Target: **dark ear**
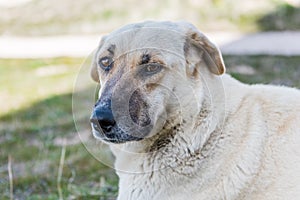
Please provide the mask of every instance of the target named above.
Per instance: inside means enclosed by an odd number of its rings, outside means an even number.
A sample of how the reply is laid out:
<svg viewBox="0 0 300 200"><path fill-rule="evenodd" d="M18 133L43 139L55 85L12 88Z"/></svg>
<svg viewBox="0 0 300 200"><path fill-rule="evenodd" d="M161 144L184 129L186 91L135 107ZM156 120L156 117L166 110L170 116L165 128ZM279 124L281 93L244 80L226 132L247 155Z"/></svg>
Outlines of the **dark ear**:
<svg viewBox="0 0 300 200"><path fill-rule="evenodd" d="M105 40L106 36L103 36L101 39L100 43L98 47L94 52L93 59L92 57L91 69L90 74L93 80L97 82L98 84L100 81L99 76L97 68L98 68L98 53L102 46Z"/></svg>
<svg viewBox="0 0 300 200"><path fill-rule="evenodd" d="M196 66L196 62L204 61L209 69L212 73L217 75L221 75L225 73L225 67L222 56L220 51L215 44L212 43L204 34L197 30L194 26L190 25L188 25L186 35L186 39L184 47L184 50L187 61Z"/></svg>

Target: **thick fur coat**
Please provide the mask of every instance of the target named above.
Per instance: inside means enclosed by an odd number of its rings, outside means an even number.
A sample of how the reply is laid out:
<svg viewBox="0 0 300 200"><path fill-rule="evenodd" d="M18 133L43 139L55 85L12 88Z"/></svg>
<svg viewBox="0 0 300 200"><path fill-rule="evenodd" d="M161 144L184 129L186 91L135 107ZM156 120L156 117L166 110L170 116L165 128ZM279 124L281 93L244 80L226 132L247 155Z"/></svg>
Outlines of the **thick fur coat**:
<svg viewBox="0 0 300 200"><path fill-rule="evenodd" d="M300 90L285 87L243 84L224 73L225 68L220 51L208 38L193 26L185 22L145 22L126 26L113 32L102 40L94 58L94 62L91 73L94 80L100 82L99 100L94 110L108 108L113 112L115 123L106 133L92 121L93 133L95 137L109 144L116 158L115 169L120 179L118 200L177 200L188 199L197 200L240 199L251 200L255 199L270 200L300 199ZM106 65L103 59L111 54L112 65ZM123 107L129 108L129 113L124 112ZM132 128L133 124L141 125Z"/></svg>

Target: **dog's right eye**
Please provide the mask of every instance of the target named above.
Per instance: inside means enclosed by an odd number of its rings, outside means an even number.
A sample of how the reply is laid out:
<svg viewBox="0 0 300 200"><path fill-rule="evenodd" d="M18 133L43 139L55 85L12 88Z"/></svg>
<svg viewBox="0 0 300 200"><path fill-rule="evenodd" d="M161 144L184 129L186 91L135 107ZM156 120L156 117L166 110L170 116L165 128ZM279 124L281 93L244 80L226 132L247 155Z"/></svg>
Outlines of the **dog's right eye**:
<svg viewBox="0 0 300 200"><path fill-rule="evenodd" d="M144 75L152 75L157 73L162 70L162 65L158 63L148 63L150 64L145 64L142 69L143 76Z"/></svg>
<svg viewBox="0 0 300 200"><path fill-rule="evenodd" d="M112 65L112 63L113 63L111 58L109 57L104 57L100 59L99 62L99 66L106 71L109 71L111 69Z"/></svg>

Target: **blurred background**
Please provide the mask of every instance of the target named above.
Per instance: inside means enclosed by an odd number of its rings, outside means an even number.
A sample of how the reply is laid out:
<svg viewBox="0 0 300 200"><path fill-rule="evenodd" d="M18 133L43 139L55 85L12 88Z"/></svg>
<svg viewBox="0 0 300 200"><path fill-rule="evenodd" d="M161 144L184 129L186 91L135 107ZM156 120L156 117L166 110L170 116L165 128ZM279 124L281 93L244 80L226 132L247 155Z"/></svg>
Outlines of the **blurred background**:
<svg viewBox="0 0 300 200"><path fill-rule="evenodd" d="M300 88L300 0L246 0L242 1L228 0L168 0L162 1L118 0L0 0L0 199L115 199L117 192L117 177L113 170L90 153L96 144L85 145L91 136L88 122L90 105L93 100L90 96L75 99L82 102L84 112L76 110L77 130L74 123L72 112L72 100L73 90L77 83L76 79L79 72L88 73L88 57L97 46L101 36L123 25L148 19L161 20L185 20L192 23L209 36L219 45L223 53L228 73L240 80L249 83L268 83L296 87ZM93 95L95 88L88 83L80 92ZM106 151L98 154L108 154ZM111 159L109 154L107 159Z"/></svg>

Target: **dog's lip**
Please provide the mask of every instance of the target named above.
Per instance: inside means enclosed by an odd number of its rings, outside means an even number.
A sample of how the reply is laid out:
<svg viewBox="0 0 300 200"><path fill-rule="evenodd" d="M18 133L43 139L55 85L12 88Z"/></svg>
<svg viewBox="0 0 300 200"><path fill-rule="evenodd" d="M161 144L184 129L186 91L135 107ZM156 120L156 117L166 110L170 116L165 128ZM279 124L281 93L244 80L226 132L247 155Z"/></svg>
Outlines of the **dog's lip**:
<svg viewBox="0 0 300 200"><path fill-rule="evenodd" d="M109 141L113 140L114 138L107 137L107 135L111 135L114 133L109 133L105 134L102 132L98 130L97 131L97 126L99 125L91 123L93 135L96 139L100 140Z"/></svg>
<svg viewBox="0 0 300 200"><path fill-rule="evenodd" d="M106 135L101 132L100 132L97 130L92 126L92 131L94 138L98 139L96 140L105 141L110 141L110 138L106 137Z"/></svg>
<svg viewBox="0 0 300 200"><path fill-rule="evenodd" d="M92 127L92 132L95 139L102 141L106 143L110 143L119 144L128 142L133 141L139 141L143 139L143 138L132 136L125 133L122 134L125 134L127 136L126 139L124 139L117 137L114 135L115 133L104 134L96 130ZM113 137L108 137L111 136Z"/></svg>
<svg viewBox="0 0 300 200"><path fill-rule="evenodd" d="M104 137L105 137L103 134L98 131L93 128L95 127L92 127L92 133L95 139L96 138L98 140L102 140L103 138Z"/></svg>
<svg viewBox="0 0 300 200"><path fill-rule="evenodd" d="M107 137L103 134L95 130L93 130L93 134L94 138L97 138L95 139L106 143L121 143L121 142L113 138L109 138ZM123 144L125 142L124 140Z"/></svg>

